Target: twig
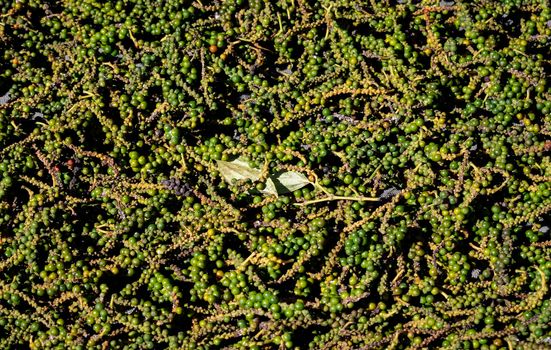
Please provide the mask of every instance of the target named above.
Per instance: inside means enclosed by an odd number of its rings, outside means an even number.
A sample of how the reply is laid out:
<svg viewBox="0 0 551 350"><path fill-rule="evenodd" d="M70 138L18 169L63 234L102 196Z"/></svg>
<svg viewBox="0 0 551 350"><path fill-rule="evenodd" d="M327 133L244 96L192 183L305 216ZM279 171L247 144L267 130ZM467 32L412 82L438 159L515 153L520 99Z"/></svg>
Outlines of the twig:
<svg viewBox="0 0 551 350"><path fill-rule="evenodd" d="M317 203L336 200L340 200L361 201L379 201L379 198L375 197L369 197L359 196L355 197L351 196L340 196L332 195L324 198L317 199L305 201L305 202L298 203L294 203L294 205L299 206L304 206Z"/></svg>

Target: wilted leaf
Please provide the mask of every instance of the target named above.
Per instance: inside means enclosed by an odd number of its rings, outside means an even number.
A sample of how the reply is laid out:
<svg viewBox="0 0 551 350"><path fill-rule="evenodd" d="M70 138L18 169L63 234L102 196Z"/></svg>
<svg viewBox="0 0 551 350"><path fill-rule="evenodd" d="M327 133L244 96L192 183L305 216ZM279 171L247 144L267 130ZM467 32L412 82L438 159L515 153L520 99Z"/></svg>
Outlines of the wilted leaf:
<svg viewBox="0 0 551 350"><path fill-rule="evenodd" d="M235 180L244 180L249 179L255 181L260 178L261 170L250 167L248 163L243 160L238 158L230 162L218 160L217 163L219 172L226 181L231 184Z"/></svg>
<svg viewBox="0 0 551 350"><path fill-rule="evenodd" d="M285 193L292 192L301 188L311 183L306 176L298 172L292 171L288 171L273 177L274 183L278 193L280 194Z"/></svg>
<svg viewBox="0 0 551 350"><path fill-rule="evenodd" d="M379 197L382 199L387 199L396 195L400 193L400 192L401 191L394 187L390 187L390 188L385 189L381 195Z"/></svg>
<svg viewBox="0 0 551 350"><path fill-rule="evenodd" d="M10 100L11 99L9 91L7 92L2 96L0 96L0 105L7 104Z"/></svg>
<svg viewBox="0 0 551 350"><path fill-rule="evenodd" d="M276 186L274 182L271 178L268 178L266 181L265 185L266 185L264 189L261 191L263 194L270 195L275 195L277 198L278 194L278 191Z"/></svg>
<svg viewBox="0 0 551 350"><path fill-rule="evenodd" d="M303 174L293 171L289 171L270 176L265 183L265 188L260 192L266 195L275 195L292 192L305 186L311 183ZM218 169L224 180L231 184L235 181L240 180L246 180L257 181L260 177L261 173L260 169L253 168L245 161L239 158L230 162L217 160Z"/></svg>

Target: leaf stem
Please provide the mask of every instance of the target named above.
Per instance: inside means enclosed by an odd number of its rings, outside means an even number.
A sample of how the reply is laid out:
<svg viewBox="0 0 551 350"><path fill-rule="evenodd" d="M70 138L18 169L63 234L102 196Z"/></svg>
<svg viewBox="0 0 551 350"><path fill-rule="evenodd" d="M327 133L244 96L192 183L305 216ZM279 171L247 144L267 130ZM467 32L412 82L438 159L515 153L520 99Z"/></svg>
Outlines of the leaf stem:
<svg viewBox="0 0 551 350"><path fill-rule="evenodd" d="M332 195L324 198L316 199L294 204L294 205L299 206L304 206L317 203L336 200L340 200L361 201L379 201L379 198L375 197L351 196L340 196Z"/></svg>

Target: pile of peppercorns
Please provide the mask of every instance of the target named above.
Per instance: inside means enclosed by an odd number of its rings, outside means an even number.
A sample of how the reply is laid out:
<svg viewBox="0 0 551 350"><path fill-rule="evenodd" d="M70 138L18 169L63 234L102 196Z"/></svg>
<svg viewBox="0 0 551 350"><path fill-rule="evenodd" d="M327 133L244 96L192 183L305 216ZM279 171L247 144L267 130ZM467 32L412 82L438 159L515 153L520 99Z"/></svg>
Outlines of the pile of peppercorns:
<svg viewBox="0 0 551 350"><path fill-rule="evenodd" d="M306 349L527 349L551 346L551 234L551 110L550 63L551 9L545 0L465 1L312 1L70 0L62 1L15 0L0 1L0 349Z"/></svg>

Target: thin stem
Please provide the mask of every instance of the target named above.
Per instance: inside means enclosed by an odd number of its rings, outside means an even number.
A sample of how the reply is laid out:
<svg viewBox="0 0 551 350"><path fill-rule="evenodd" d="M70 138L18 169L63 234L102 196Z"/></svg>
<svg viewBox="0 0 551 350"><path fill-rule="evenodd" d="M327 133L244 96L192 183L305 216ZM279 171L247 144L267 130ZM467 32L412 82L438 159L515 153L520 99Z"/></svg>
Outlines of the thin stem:
<svg viewBox="0 0 551 350"><path fill-rule="evenodd" d="M323 187L323 186L318 183L317 178L316 181L313 183L312 184L314 187L319 189L324 192L327 196L332 196L332 194L327 191L328 190Z"/></svg>
<svg viewBox="0 0 551 350"><path fill-rule="evenodd" d="M317 203L336 200L340 200L361 201L379 201L379 198L375 197L366 197L360 196L356 197L350 196L336 196L332 195L327 197L318 199L310 200L303 202L299 203L295 203L294 205L299 206L304 206Z"/></svg>

